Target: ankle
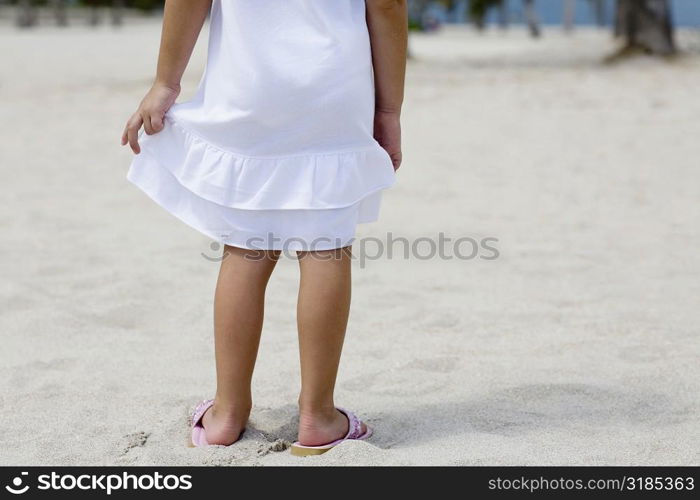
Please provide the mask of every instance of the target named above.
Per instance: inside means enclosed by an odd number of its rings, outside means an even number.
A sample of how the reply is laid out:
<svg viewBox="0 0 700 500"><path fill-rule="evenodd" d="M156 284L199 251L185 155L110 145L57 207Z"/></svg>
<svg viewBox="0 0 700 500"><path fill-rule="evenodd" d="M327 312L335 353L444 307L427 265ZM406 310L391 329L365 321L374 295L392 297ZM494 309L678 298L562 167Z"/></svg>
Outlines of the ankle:
<svg viewBox="0 0 700 500"><path fill-rule="evenodd" d="M252 409L252 404L249 400L235 401L228 400L217 397L215 400L214 405L212 409L218 418L236 420L238 420L242 418L247 419Z"/></svg>
<svg viewBox="0 0 700 500"><path fill-rule="evenodd" d="M336 416L337 410L333 403L315 404L311 404L300 401L299 406L300 421L332 421Z"/></svg>

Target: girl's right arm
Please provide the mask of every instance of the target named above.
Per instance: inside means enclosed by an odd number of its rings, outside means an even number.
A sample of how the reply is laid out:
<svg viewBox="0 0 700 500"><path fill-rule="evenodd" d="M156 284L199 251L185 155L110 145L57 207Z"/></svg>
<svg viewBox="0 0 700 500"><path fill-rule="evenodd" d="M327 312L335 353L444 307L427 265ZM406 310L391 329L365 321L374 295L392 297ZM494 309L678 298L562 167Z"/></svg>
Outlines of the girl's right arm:
<svg viewBox="0 0 700 500"><path fill-rule="evenodd" d="M180 92L180 81L188 63L202 27L211 7L212 0L166 0L160 49L156 77L152 87L142 101L137 110L128 121L121 140L122 145L129 144L135 154L139 154L138 134L142 126L149 136L163 130L165 115L175 101Z"/></svg>

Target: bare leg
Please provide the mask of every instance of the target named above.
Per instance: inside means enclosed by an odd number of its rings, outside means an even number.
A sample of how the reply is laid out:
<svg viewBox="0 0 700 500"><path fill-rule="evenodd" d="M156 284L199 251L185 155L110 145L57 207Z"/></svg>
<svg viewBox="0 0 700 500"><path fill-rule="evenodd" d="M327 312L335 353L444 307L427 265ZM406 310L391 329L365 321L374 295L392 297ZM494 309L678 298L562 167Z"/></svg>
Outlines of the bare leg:
<svg viewBox="0 0 700 500"><path fill-rule="evenodd" d="M302 389L299 399L300 412L299 439L302 444L311 446L325 444L342 437L348 432L348 422L346 417L335 409L333 393L348 319L351 294L351 251L349 247L343 249L313 252L299 252L299 260L301 275L297 313L301 366Z"/></svg>
<svg viewBox="0 0 700 500"><path fill-rule="evenodd" d="M204 415L203 422L208 443L228 445L236 441L245 427L252 405L251 382L259 344L263 321L265 289L279 256L279 252L259 252L226 246L224 250L226 257L222 262L216 289L214 310L217 387L214 407Z"/></svg>

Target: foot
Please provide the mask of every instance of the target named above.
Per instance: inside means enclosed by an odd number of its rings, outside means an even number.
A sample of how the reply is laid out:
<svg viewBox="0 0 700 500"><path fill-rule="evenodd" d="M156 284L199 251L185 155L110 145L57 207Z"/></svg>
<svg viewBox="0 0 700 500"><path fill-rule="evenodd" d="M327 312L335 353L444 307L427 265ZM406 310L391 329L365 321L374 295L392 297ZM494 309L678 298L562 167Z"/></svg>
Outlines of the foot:
<svg viewBox="0 0 700 500"><path fill-rule="evenodd" d="M349 428L349 422L347 417L337 409L334 408L328 411L316 412L306 412L302 411L300 414L299 431L298 439L299 443L305 446L317 446L324 445L343 438L348 434ZM361 428L363 434L368 430L363 422Z"/></svg>
<svg viewBox="0 0 700 500"><path fill-rule="evenodd" d="M249 414L249 410L245 411L239 411L223 408L215 404L204 415L202 419L202 425L204 428L207 442L211 445L221 445L228 446L238 441L245 428Z"/></svg>

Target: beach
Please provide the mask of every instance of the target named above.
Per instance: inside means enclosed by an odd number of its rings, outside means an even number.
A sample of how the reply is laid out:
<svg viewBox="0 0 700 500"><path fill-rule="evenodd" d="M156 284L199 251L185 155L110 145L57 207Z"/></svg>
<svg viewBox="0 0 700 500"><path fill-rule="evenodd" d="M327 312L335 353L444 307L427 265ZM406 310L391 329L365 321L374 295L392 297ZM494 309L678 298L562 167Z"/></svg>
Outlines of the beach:
<svg viewBox="0 0 700 500"><path fill-rule="evenodd" d="M684 53L672 62L643 57L610 65L602 62L616 47L609 33L585 27L568 36L551 27L535 42L521 29L480 34L457 26L435 34L412 34L404 119L404 163L395 186L385 194L380 221L360 228L354 275L353 306L337 388L337 404L356 410L376 432L368 442L347 442L321 457L292 458L287 447L295 438L299 374L295 314L298 267L293 258L282 258L269 285L263 337L254 380L254 406L249 428L234 447L187 448L189 412L197 402L214 395L212 300L221 249L161 209L125 179L131 153L119 144L122 128L152 81L160 35L156 18L114 28L42 28L21 33L4 24L0 29L4 65L0 66L2 202L0 210L0 336L0 410L5 430L0 437L0 465L697 465L700 461L700 307L700 99L700 41L696 32L679 33ZM204 66L206 47L201 39L184 80L182 100L193 93ZM454 255L455 240L488 242L498 250L469 257ZM409 257L375 250L391 237L419 243ZM431 246L441 236L452 239L442 257Z"/></svg>

